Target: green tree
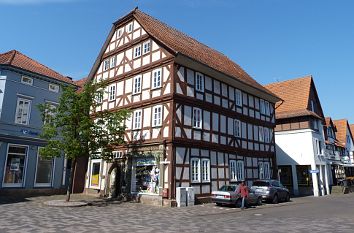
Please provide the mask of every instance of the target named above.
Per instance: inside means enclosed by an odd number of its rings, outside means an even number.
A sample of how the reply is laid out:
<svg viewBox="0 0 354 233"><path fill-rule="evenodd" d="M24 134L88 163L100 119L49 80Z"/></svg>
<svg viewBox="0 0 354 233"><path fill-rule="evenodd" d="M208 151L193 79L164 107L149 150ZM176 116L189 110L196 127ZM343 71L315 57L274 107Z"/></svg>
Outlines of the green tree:
<svg viewBox="0 0 354 233"><path fill-rule="evenodd" d="M112 153L114 146L124 144L125 120L129 115L129 110L110 111L106 110L102 111L95 111L102 103L102 98L106 84L102 82L98 84L89 82L79 91L73 86L62 86L62 93L59 100L59 104L56 106L46 103L38 106L44 123L40 137L47 141L46 146L40 149L40 156L47 159L59 157L64 153L65 158L72 161L71 166L69 183L67 189L67 194L66 201L70 201L70 196L72 192L73 180L73 176L78 158L85 156L91 158L101 158L107 161L114 159Z"/></svg>

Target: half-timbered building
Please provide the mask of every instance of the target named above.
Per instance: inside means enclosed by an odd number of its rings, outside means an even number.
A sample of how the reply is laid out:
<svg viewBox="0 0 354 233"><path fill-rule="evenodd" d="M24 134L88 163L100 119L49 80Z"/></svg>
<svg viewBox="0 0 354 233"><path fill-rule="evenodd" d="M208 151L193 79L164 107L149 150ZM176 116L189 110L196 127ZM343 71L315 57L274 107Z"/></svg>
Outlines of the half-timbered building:
<svg viewBox="0 0 354 233"><path fill-rule="evenodd" d="M103 191L107 187L114 185L119 193L137 193L162 200L162 196L171 200L175 198L177 187L193 187L197 198L208 197L210 193L223 185L243 180L251 184L254 179L263 178L272 178L276 170L274 136L273 130L275 126L274 105L280 99L255 81L239 66L224 55L136 9L115 22L89 75L89 80L96 82L104 80L109 82L106 92L98 101L102 101L102 105L96 111L106 110L114 111L126 107L132 111L131 118L126 121L125 145L116 148L115 154L117 159L115 163L106 163L100 160L92 159L89 163L86 188ZM111 183L114 175L116 182Z"/></svg>

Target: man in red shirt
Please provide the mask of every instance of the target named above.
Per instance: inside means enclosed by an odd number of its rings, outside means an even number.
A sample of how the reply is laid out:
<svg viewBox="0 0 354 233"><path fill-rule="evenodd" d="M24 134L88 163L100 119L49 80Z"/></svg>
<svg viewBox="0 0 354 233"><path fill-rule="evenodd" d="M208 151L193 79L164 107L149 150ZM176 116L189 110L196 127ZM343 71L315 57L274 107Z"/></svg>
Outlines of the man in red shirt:
<svg viewBox="0 0 354 233"><path fill-rule="evenodd" d="M238 190L238 194L239 192L242 199L241 209L243 210L245 207L245 203L247 196L248 198L249 193L247 185L246 186L244 181L243 180L239 186Z"/></svg>

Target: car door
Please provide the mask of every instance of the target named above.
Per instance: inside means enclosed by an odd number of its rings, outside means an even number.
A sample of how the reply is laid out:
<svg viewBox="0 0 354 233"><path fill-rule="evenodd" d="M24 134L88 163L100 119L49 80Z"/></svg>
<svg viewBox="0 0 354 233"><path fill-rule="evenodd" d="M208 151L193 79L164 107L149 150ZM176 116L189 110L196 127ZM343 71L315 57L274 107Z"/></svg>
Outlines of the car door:
<svg viewBox="0 0 354 233"><path fill-rule="evenodd" d="M284 192L280 186L280 182L276 180L273 180L272 182L272 186L275 188L279 198L282 199L284 199L285 195L284 197Z"/></svg>

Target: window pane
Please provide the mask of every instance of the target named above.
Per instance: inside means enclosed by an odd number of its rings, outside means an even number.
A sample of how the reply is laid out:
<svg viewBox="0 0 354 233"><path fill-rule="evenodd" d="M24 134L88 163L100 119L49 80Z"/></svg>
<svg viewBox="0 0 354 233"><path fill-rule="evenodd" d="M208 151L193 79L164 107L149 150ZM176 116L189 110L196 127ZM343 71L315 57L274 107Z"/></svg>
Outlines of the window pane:
<svg viewBox="0 0 354 233"><path fill-rule="evenodd" d="M37 169L36 179L36 183L51 183L52 179L53 160L51 159L44 159L39 156L38 160Z"/></svg>
<svg viewBox="0 0 354 233"><path fill-rule="evenodd" d="M16 147L10 146L9 148L9 152L7 157L7 161L5 169L5 172L4 183L13 184L21 184L23 181L25 167L24 167L26 155L26 147ZM15 151L15 154L10 153Z"/></svg>
<svg viewBox="0 0 354 233"><path fill-rule="evenodd" d="M100 166L100 162L94 162L96 163L92 163L91 178L91 186L99 186L99 180Z"/></svg>

